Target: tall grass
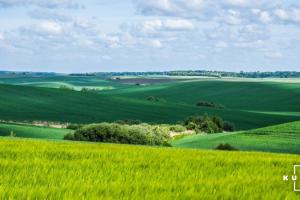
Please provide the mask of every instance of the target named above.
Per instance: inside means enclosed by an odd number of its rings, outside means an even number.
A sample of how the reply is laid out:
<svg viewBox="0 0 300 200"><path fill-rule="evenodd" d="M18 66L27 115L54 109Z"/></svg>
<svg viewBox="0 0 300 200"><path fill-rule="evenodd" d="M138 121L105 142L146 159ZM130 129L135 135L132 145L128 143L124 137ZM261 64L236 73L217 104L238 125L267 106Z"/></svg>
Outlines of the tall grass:
<svg viewBox="0 0 300 200"><path fill-rule="evenodd" d="M292 164L300 163L300 156L289 155L254 153L205 151L119 145L37 141L1 138L0 143L0 199L271 199L299 199L299 195L292 191L292 183L282 182L282 175L292 173Z"/></svg>

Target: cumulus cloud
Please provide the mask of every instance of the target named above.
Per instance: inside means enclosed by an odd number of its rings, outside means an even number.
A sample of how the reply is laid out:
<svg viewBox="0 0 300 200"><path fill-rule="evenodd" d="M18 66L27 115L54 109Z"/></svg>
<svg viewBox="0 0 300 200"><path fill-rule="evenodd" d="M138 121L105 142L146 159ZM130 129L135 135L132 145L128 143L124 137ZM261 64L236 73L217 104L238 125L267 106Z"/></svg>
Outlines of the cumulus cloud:
<svg viewBox="0 0 300 200"><path fill-rule="evenodd" d="M142 0L133 0L134 4L135 4L138 11L139 12L143 14L169 14L174 13L177 9L175 5L169 0L146 0L148 1Z"/></svg>
<svg viewBox="0 0 300 200"><path fill-rule="evenodd" d="M45 33L53 35L57 35L62 34L63 30L63 27L59 24L53 21L41 21L43 22L39 22L33 26L32 25L33 29L34 29L38 32Z"/></svg>
<svg viewBox="0 0 300 200"><path fill-rule="evenodd" d="M193 30L194 28L194 26L192 22L188 20L180 19L170 19L164 20L157 19L153 20L149 20L145 21L141 24L139 26L142 32L149 33L151 33L159 31L186 31Z"/></svg>
<svg viewBox="0 0 300 200"><path fill-rule="evenodd" d="M286 8L288 9L283 8L279 8L274 10L273 13L278 19L284 22L293 23L299 23L300 21L300 7L292 7L290 8Z"/></svg>

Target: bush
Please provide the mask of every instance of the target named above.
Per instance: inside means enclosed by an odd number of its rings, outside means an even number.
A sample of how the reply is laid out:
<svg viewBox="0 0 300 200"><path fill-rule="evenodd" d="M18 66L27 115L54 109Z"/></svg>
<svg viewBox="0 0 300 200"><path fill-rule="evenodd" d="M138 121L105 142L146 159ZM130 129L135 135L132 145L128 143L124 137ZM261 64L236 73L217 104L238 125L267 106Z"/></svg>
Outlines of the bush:
<svg viewBox="0 0 300 200"><path fill-rule="evenodd" d="M228 122L225 123L221 117L215 116L211 116L205 115L203 116L192 116L188 118L184 121L184 126L189 130L194 130L198 133L202 132L209 133L216 133L223 132L225 129L226 127L226 131L233 129L233 124L231 124Z"/></svg>
<svg viewBox="0 0 300 200"><path fill-rule="evenodd" d="M64 85L62 85L58 88L64 90L68 90L73 91L74 89L74 88Z"/></svg>
<svg viewBox="0 0 300 200"><path fill-rule="evenodd" d="M75 138L73 133L69 133L64 136L64 140L74 140Z"/></svg>
<svg viewBox="0 0 300 200"><path fill-rule="evenodd" d="M68 129L75 130L79 129L80 128L84 126L81 124L69 124L66 128Z"/></svg>
<svg viewBox="0 0 300 200"><path fill-rule="evenodd" d="M136 125L141 124L143 123L139 120L133 120L129 119L127 120L118 120L113 123L115 123L123 125L127 125L125 124L130 125Z"/></svg>
<svg viewBox="0 0 300 200"><path fill-rule="evenodd" d="M152 145L162 145L166 144L169 140L169 134L167 129L163 127L157 126L152 126L147 124L135 125L123 125L115 123L102 123L100 124L94 124L85 126L77 130L74 134L74 140L83 141L101 142L114 143L131 144Z"/></svg>
<svg viewBox="0 0 300 200"><path fill-rule="evenodd" d="M225 121L223 125L223 127L224 131L231 132L235 131L235 127L234 123L226 121Z"/></svg>
<svg viewBox="0 0 300 200"><path fill-rule="evenodd" d="M206 107L216 108L223 109L225 108L225 106L221 104L219 104L212 102L201 101L196 104L197 106Z"/></svg>
<svg viewBox="0 0 300 200"><path fill-rule="evenodd" d="M150 101L158 102L159 100L157 97L153 96L149 96L148 95L147 100Z"/></svg>
<svg viewBox="0 0 300 200"><path fill-rule="evenodd" d="M233 151L238 151L238 149L234 147L227 143L225 144L220 144L214 149L218 150Z"/></svg>
<svg viewBox="0 0 300 200"><path fill-rule="evenodd" d="M186 128L184 126L180 125L175 125L170 127L170 131L180 133L178 132L182 132L186 131Z"/></svg>

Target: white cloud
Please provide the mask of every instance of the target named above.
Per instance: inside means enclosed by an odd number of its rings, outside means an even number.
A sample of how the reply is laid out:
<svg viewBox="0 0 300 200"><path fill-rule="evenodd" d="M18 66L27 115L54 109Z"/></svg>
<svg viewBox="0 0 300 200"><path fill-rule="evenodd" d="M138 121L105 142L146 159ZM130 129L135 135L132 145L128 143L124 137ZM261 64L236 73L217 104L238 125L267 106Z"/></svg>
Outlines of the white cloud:
<svg viewBox="0 0 300 200"><path fill-rule="evenodd" d="M226 42L222 41L218 42L217 42L215 46L215 47L221 49L229 47L228 46L228 44Z"/></svg>
<svg viewBox="0 0 300 200"><path fill-rule="evenodd" d="M257 5L259 2L259 0L225 0L223 1L225 5L240 6L242 7L249 6Z"/></svg>
<svg viewBox="0 0 300 200"><path fill-rule="evenodd" d="M263 23L267 24L272 22L273 21L273 17L271 13L268 11L263 11L259 9L252 9L252 12L258 19L260 21Z"/></svg>
<svg viewBox="0 0 300 200"><path fill-rule="evenodd" d="M148 1L142 0L133 0L137 8L140 13L148 14L155 13L157 14L170 13L174 12L176 9L175 5L169 0L146 0Z"/></svg>
<svg viewBox="0 0 300 200"><path fill-rule="evenodd" d="M193 30L194 28L194 26L192 22L188 20L182 19L169 19L162 21L162 29L167 30L173 31L178 31Z"/></svg>
<svg viewBox="0 0 300 200"><path fill-rule="evenodd" d="M26 7L30 6L34 6L46 8L70 8L74 9L83 8L83 6L76 1L74 0L0 0L0 8L5 8L19 6L26 6Z"/></svg>
<svg viewBox="0 0 300 200"><path fill-rule="evenodd" d="M272 59L279 59L283 57L283 54L279 52L267 52L263 55L267 58Z"/></svg>
<svg viewBox="0 0 300 200"><path fill-rule="evenodd" d="M159 31L186 31L193 30L194 28L194 26L192 22L188 20L182 19L168 19L164 20L156 19L154 20L148 20L143 22L141 28L143 32L148 33L153 33Z"/></svg>
<svg viewBox="0 0 300 200"><path fill-rule="evenodd" d="M50 34L59 35L57 34L62 34L63 30L63 27L59 24L53 21L44 21L40 22L36 23L38 24L33 25L33 27L36 31Z"/></svg>
<svg viewBox="0 0 300 200"><path fill-rule="evenodd" d="M290 22L294 22L299 23L300 21L300 8L296 7L295 8L283 9L282 8L274 10L274 15L279 19L283 21Z"/></svg>
<svg viewBox="0 0 300 200"><path fill-rule="evenodd" d="M162 48L163 47L162 43L158 40L150 40L149 43L150 46L156 48Z"/></svg>
<svg viewBox="0 0 300 200"><path fill-rule="evenodd" d="M237 25L242 23L242 17L240 12L235 10L227 10L223 15L222 17L221 15L221 20L222 20L227 23L231 25Z"/></svg>

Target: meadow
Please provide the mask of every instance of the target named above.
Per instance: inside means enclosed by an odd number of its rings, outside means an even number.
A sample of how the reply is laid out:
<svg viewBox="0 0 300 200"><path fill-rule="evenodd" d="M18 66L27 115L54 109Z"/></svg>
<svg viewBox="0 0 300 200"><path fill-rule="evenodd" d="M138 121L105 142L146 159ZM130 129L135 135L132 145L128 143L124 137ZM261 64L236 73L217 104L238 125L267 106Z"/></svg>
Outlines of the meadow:
<svg viewBox="0 0 300 200"><path fill-rule="evenodd" d="M272 126L243 132L226 133L206 135L199 135L189 136L179 139L173 141L172 145L176 147L194 148L207 149L213 149L217 147L221 143L225 144L227 143L241 150L248 151L261 151L281 153L289 153L300 154L300 121Z"/></svg>
<svg viewBox="0 0 300 200"><path fill-rule="evenodd" d="M91 77L50 77L26 78L5 79L0 77L0 82L6 83L0 85L0 107L1 119L21 121L24 120L35 120L69 122L80 123L89 123L129 119L140 120L144 122L165 123L175 123L182 120L191 115L201 115L205 113L221 116L226 120L234 122L238 130L246 130L293 121L300 120L300 108L298 102L300 98L300 83L296 82L272 82L268 81L230 80L206 80L198 79L179 81L175 81L164 83L159 82L141 86L127 84L123 84L117 81ZM95 92L84 92L52 88L51 84L56 84L57 82L72 85L79 88L86 87L105 87L110 89ZM214 102L214 103L224 105L226 109L211 108L195 106L199 101ZM37 87L36 83L46 82L47 84L42 87ZM149 96L155 97L158 101L148 101Z"/></svg>
<svg viewBox="0 0 300 200"><path fill-rule="evenodd" d="M300 162L300 157L295 155L262 153L205 151L170 148L159 148L123 145L65 142L40 141L5 138L0 138L0 199L7 199L267 199L300 199L299 193L293 192L292 182L282 182L282 175L291 174L295 163Z"/></svg>

